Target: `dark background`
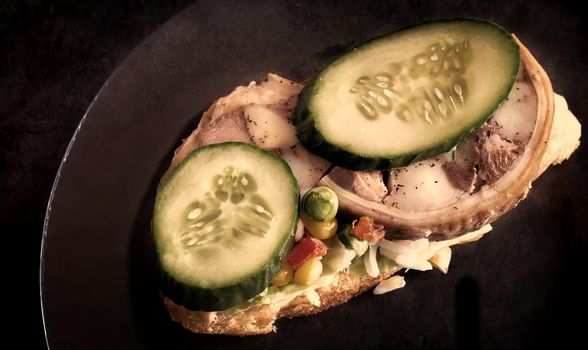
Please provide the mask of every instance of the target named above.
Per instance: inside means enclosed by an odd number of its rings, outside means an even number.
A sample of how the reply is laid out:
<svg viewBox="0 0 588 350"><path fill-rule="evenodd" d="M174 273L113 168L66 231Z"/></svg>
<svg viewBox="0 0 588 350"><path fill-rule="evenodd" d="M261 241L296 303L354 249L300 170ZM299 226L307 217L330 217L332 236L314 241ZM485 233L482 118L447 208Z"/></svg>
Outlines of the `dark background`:
<svg viewBox="0 0 588 350"><path fill-rule="evenodd" d="M82 116L103 83L130 51L161 24L192 2L187 0L162 1L150 0L120 1L28 1L8 0L0 3L0 233L2 238L3 276L3 310L1 320L11 326L2 333L18 337L19 348L45 348L39 297L39 254L45 210L55 175L70 139ZM570 1L557 1L576 15L583 17L580 4Z"/></svg>

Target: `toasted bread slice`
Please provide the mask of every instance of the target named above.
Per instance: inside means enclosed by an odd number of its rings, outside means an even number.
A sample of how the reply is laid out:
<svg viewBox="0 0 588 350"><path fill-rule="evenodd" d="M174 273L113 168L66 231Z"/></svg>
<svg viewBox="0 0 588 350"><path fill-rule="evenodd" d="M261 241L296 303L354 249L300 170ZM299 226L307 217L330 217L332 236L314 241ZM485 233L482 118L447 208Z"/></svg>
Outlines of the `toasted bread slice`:
<svg viewBox="0 0 588 350"><path fill-rule="evenodd" d="M237 335L241 336L263 334L275 331L275 321L280 318L293 318L315 314L335 306L345 303L352 298L370 289L400 270L398 269L383 273L376 277L362 276L353 275L346 272L340 272L332 279L331 283L315 290L320 298L320 306L316 306L303 294L299 295L284 305L260 304L237 314L223 311L215 312L192 311L176 304L170 299L162 295L163 300L172 320L177 322L190 331L198 333ZM580 125L577 120L568 110L563 97L556 95L555 102L556 110L553 123L553 130L548 145L548 149L542 163L541 173L550 165L559 163L568 158L573 151L578 147L580 134Z"/></svg>
<svg viewBox="0 0 588 350"><path fill-rule="evenodd" d="M309 299L306 293L300 293L280 303L259 304L242 311L223 311L209 312L188 310L162 294L163 300L172 320L178 322L189 331L200 333L236 335L241 336L263 334L275 331L275 321L280 318L291 318L315 314L346 302L350 299L370 289L400 270L399 266L394 270L382 273L375 277L353 275L345 271L337 273L329 283L313 290L320 298L320 303ZM253 142L257 141L247 133L247 118L241 109L252 104L258 104L283 114L287 118L296 101L301 85L270 73L267 80L260 84L251 83L248 87L238 87L228 96L218 99L204 114L197 129L190 135L176 151L170 167L167 173L194 149L209 143L232 141ZM578 120L571 114L563 97L555 94L555 110L552 127L546 151L536 174L536 178L552 164L558 164L569 157L579 144L581 129ZM306 181L314 181L312 177L326 168L324 160L316 159L300 150L297 155L316 166L316 172L305 176ZM229 132L223 132L223 128L229 128Z"/></svg>
<svg viewBox="0 0 588 350"><path fill-rule="evenodd" d="M236 335L244 336L269 333L275 330L275 321L280 318L291 318L315 314L335 306L345 303L352 298L370 289L393 274L398 270L384 273L376 277L362 277L343 272L338 273L329 285L315 289L320 298L320 306L316 306L304 295L299 295L284 305L266 304L258 305L238 313L191 311L177 304L163 295L164 303L172 320L181 323L183 327L193 332L200 333Z"/></svg>

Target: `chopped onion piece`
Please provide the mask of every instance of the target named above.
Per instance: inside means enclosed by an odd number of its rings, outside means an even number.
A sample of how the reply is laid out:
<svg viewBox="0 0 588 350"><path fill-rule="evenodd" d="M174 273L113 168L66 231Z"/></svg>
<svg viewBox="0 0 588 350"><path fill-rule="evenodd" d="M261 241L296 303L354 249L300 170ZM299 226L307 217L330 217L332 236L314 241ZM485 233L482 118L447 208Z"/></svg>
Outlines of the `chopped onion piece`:
<svg viewBox="0 0 588 350"><path fill-rule="evenodd" d="M396 261L396 263L402 267L411 268L416 262L416 255L412 254L408 255L398 255Z"/></svg>
<svg viewBox="0 0 588 350"><path fill-rule="evenodd" d="M387 249L382 246L380 248L380 253L388 258L393 260L400 266L405 268L418 270L423 271L431 270L432 266L429 262L418 255L416 250L409 251L405 254L398 254Z"/></svg>
<svg viewBox="0 0 588 350"><path fill-rule="evenodd" d="M370 244L368 253L363 256L364 263L367 274L372 277L377 277L379 274L379 269L377 261L377 255L378 245L371 245Z"/></svg>
<svg viewBox="0 0 588 350"><path fill-rule="evenodd" d="M447 273L451 258L452 253L451 248L447 247L445 247L439 251L433 256L429 259L429 261L433 266L439 270L444 273Z"/></svg>
<svg viewBox="0 0 588 350"><path fill-rule="evenodd" d="M428 249L429 245L429 240L425 238L421 238L421 239L410 241L410 247L417 251L420 251Z"/></svg>
<svg viewBox="0 0 588 350"><path fill-rule="evenodd" d="M303 237L304 233L304 225L301 219L299 219L297 225L297 229L295 235L295 241L298 241Z"/></svg>
<svg viewBox="0 0 588 350"><path fill-rule="evenodd" d="M412 250L409 244L406 244L406 242L412 242L410 241L403 240L399 241L392 241L384 239L379 242L380 247L384 248L390 252L392 253L401 254L407 254L411 252L412 252Z"/></svg>
<svg viewBox="0 0 588 350"><path fill-rule="evenodd" d="M377 285L373 291L374 294L378 295L382 294L398 289L403 288L406 284L405 280L403 276L394 276L382 281Z"/></svg>
<svg viewBox="0 0 588 350"><path fill-rule="evenodd" d="M386 257L394 261L396 261L397 260L399 255L403 255L402 254L392 251L388 249L384 246L380 245L379 247L380 249L380 253Z"/></svg>
<svg viewBox="0 0 588 350"><path fill-rule="evenodd" d="M455 242L461 244L465 243L468 243L476 241L483 237L484 235L485 234L492 230L492 225L488 224L478 229L480 230L474 231L456 238L457 242Z"/></svg>
<svg viewBox="0 0 588 350"><path fill-rule="evenodd" d="M402 266L408 268L421 271L425 271L432 270L433 268L430 262L422 260L416 260L412 266Z"/></svg>

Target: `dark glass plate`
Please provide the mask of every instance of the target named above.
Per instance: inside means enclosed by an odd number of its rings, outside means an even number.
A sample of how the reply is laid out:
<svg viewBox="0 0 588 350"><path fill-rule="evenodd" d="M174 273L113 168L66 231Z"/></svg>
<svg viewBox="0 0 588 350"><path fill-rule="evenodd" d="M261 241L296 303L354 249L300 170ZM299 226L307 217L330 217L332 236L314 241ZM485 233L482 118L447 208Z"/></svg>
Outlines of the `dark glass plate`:
<svg viewBox="0 0 588 350"><path fill-rule="evenodd" d="M255 1L239 2L199 1L166 23L140 45L127 58L104 85L84 117L66 153L51 196L44 235L41 274L43 312L48 341L51 349L176 348L385 348L528 348L571 341L580 337L581 322L571 321L585 319L586 291L580 279L586 277L587 186L583 182L588 156L583 147L570 160L551 169L536 182L527 199L495 224L493 232L479 242L455 248L449 273L408 273L406 288L379 297L369 293L319 315L291 320L279 320L277 334L245 338L191 334L169 320L161 303L150 269L153 256L149 249L151 214L156 184L168 165L173 151L197 124L199 115L213 100L250 81L263 79L269 71L297 80L306 79L339 54L361 41L424 20L465 16L494 21L516 33L548 71L556 90L566 96L572 109L580 118L588 114L585 83L588 79L586 31L575 15L552 3L520 1L400 1L344 2Z"/></svg>

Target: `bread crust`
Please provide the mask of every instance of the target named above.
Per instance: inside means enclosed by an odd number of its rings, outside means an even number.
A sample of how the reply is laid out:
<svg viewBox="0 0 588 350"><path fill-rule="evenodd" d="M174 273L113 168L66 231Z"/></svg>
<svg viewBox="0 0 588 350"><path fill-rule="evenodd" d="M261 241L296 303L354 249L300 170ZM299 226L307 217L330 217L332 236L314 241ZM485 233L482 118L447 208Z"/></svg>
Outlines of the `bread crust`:
<svg viewBox="0 0 588 350"><path fill-rule="evenodd" d="M239 313L192 311L176 304L170 299L162 295L165 306L172 320L178 322L186 329L196 333L233 335L244 336L270 333L275 330L275 320L282 318L292 318L311 315L321 312L335 306L345 303L352 298L372 288L385 279L390 277L400 269L382 273L376 277L352 275L346 272L339 272L328 285L315 289L320 298L320 306L314 306L305 295L299 295L280 308L274 305L264 304L257 305Z"/></svg>

